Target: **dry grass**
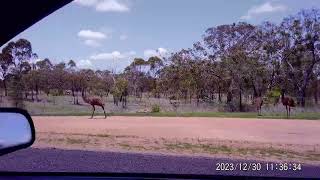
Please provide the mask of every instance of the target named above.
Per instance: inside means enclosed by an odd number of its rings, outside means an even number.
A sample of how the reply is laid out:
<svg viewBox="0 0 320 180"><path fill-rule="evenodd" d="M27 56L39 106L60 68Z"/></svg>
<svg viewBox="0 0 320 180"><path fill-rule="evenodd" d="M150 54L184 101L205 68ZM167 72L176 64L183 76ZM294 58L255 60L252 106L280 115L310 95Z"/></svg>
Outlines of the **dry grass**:
<svg viewBox="0 0 320 180"><path fill-rule="evenodd" d="M48 147L78 149L82 149L103 151L107 150L141 152L156 153L160 153L192 155L200 155L218 157L240 158L258 160L290 161L314 164L319 164L320 160L320 154L319 150L308 150L301 148L305 150L300 150L295 147L291 148L287 148L282 145L264 143L260 144L252 143L247 143L235 141L221 141L206 139L177 139L163 138L151 139L134 136L118 135L117 136L108 134L102 135L69 134L57 133L40 133L39 137L34 146L37 147Z"/></svg>
<svg viewBox="0 0 320 180"><path fill-rule="evenodd" d="M140 116L175 116L198 117L229 117L252 118L257 118L257 112L248 112L244 113L236 112L231 113L229 112L221 112L223 104L216 103L203 102L197 105L196 101L189 102L182 101L176 112L167 99L161 98L160 99L143 97L142 99L130 97L128 99L128 106L124 108L114 105L112 96L102 98L106 104L106 112L110 115ZM80 105L73 105L73 96L52 96L40 95L41 102L35 102L25 101L26 108L31 115L42 115L83 116L89 116L92 110L92 107L82 101L81 97L79 97ZM297 107L292 110L292 119L320 119L320 106L308 106L310 107L303 108ZM276 106L270 105L264 105L262 109L262 118L280 118L278 119L286 118L285 113L285 108L280 104ZM7 99L4 97L0 103L0 107L11 106ZM155 105L160 106L160 112L155 113L151 113L151 107ZM96 115L102 115L103 111L100 107L96 107Z"/></svg>

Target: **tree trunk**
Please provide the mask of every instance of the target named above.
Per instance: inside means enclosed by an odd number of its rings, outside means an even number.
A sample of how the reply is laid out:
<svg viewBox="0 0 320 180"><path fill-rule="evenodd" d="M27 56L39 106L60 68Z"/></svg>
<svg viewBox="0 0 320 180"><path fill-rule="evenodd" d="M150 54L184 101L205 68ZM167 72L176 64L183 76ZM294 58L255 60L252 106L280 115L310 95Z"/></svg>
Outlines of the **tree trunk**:
<svg viewBox="0 0 320 180"><path fill-rule="evenodd" d="M241 113L243 109L242 106L242 91L240 87L239 92L239 110Z"/></svg>
<svg viewBox="0 0 320 180"><path fill-rule="evenodd" d="M34 93L32 88L31 90L31 98L33 102L34 100Z"/></svg>
<svg viewBox="0 0 320 180"><path fill-rule="evenodd" d="M228 91L227 94L227 103L231 103L233 98L232 93L233 92Z"/></svg>
<svg viewBox="0 0 320 180"><path fill-rule="evenodd" d="M298 98L299 104L303 107L305 107L305 99L306 93L305 93L311 77L313 69L317 61L316 58L315 49L314 44L311 50L312 52L313 59L311 64L306 71L306 75L304 77L302 85L298 92L299 100Z"/></svg>
<svg viewBox="0 0 320 180"><path fill-rule="evenodd" d="M318 103L318 92L316 90L314 93L314 99L316 106Z"/></svg>
<svg viewBox="0 0 320 180"><path fill-rule="evenodd" d="M269 91L271 91L274 83L275 78L275 74L276 66L277 65L273 64L271 77L270 78L269 83L267 87Z"/></svg>
<svg viewBox="0 0 320 180"><path fill-rule="evenodd" d="M71 90L72 92L72 96L75 97L75 94L73 86Z"/></svg>
<svg viewBox="0 0 320 180"><path fill-rule="evenodd" d="M218 98L220 104L222 102L221 93L221 87L219 85L218 90Z"/></svg>
<svg viewBox="0 0 320 180"><path fill-rule="evenodd" d="M187 104L188 96L188 92L186 90L184 93L185 104Z"/></svg>
<svg viewBox="0 0 320 180"><path fill-rule="evenodd" d="M6 79L4 77L3 82L3 83L5 94L6 97L8 95L7 86Z"/></svg>
<svg viewBox="0 0 320 180"><path fill-rule="evenodd" d="M76 99L74 91L74 90L73 86L71 89L73 98L73 104L76 105Z"/></svg>
<svg viewBox="0 0 320 180"><path fill-rule="evenodd" d="M197 96L197 106L199 106L200 96L198 91Z"/></svg>
<svg viewBox="0 0 320 180"><path fill-rule="evenodd" d="M38 98L39 92L39 87L37 83L36 85L36 89L35 87L36 93L36 100L38 103L39 100L39 96Z"/></svg>
<svg viewBox="0 0 320 180"><path fill-rule="evenodd" d="M142 102L143 94L143 92L140 92L140 102Z"/></svg>
<svg viewBox="0 0 320 180"><path fill-rule="evenodd" d="M78 89L76 92L76 104L79 105L80 103L79 104L78 93Z"/></svg>
<svg viewBox="0 0 320 180"><path fill-rule="evenodd" d="M298 91L298 104L303 107L305 107L305 99L306 95L305 90L304 88L300 88L302 89Z"/></svg>

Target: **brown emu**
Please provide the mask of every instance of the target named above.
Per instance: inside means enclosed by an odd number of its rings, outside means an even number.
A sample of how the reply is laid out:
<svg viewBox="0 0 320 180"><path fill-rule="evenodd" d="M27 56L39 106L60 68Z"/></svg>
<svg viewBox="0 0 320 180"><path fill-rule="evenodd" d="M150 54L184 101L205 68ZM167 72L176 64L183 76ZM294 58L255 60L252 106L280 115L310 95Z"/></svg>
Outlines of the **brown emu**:
<svg viewBox="0 0 320 180"><path fill-rule="evenodd" d="M95 106L99 106L103 109L105 118L107 117L106 114L103 101L101 100L103 99L92 97L88 97L83 93L82 92L82 97L85 103L86 102L88 104L89 104L93 107L93 111L91 117L92 119L95 111Z"/></svg>
<svg viewBox="0 0 320 180"><path fill-rule="evenodd" d="M261 111L263 103L263 100L261 96L256 96L254 99L254 104L258 113L258 116L261 116Z"/></svg>
<svg viewBox="0 0 320 180"><path fill-rule="evenodd" d="M283 89L281 92L281 99L283 106L287 107L286 108L287 116L287 118L291 116L290 115L291 107L295 107L295 100L294 102L293 98L289 97L285 97L284 93L285 93Z"/></svg>

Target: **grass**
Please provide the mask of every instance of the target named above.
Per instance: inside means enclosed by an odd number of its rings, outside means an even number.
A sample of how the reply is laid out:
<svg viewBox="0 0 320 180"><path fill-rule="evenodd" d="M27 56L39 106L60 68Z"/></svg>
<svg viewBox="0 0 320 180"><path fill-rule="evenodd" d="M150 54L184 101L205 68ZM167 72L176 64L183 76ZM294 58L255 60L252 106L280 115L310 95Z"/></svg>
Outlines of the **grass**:
<svg viewBox="0 0 320 180"><path fill-rule="evenodd" d="M224 145L220 146L215 146L207 144L195 144L178 142L176 143L166 143L164 144L167 150L187 150L195 152L199 151L199 150L204 152L211 153L222 153L229 154L233 152L235 152L235 150L231 148Z"/></svg>
<svg viewBox="0 0 320 180"><path fill-rule="evenodd" d="M198 143L194 143L182 141L174 141L162 138L160 141L156 140L155 143L157 145L151 145L151 146L146 143L140 145L135 143L135 141L128 141L128 139L121 140L117 141L116 139L109 138L112 137L127 137L126 135L122 136L120 135L116 136L112 136L107 134L87 134L85 138L81 137L74 137L72 135L82 135L83 134L73 134L68 137L63 137L65 138L51 136L46 138L41 138L37 141L45 142L49 144L63 144L65 143L74 147L80 146L85 147L95 147L99 144L106 142L116 142L115 146L117 146L123 149L128 150L151 151L153 152L167 150L168 152L179 153L179 154L184 153L204 153L213 154L228 155L243 157L270 158L274 157L278 159L295 160L320 161L320 153L314 150L304 151L303 152L280 148L268 147L243 147L231 146L222 144ZM96 137L101 137L100 142Z"/></svg>
<svg viewBox="0 0 320 180"><path fill-rule="evenodd" d="M118 143L119 146L127 150L133 150L131 149L140 150L147 150L144 146L134 145L132 145L124 143Z"/></svg>
<svg viewBox="0 0 320 180"><path fill-rule="evenodd" d="M284 114L278 113L270 113L262 114L262 116L257 116L257 113L253 112L184 112L180 113L170 112L145 113L135 113L125 112L123 113L108 113L108 116L142 116L165 117L215 117L230 118L234 118L265 119L287 119L286 115L283 113ZM315 120L319 120L320 118L320 112L303 112L301 113L296 113L289 118L292 119L298 119ZM62 113L50 113L36 114L32 116L91 116L90 112L64 112ZM103 113L95 113L95 116L103 116Z"/></svg>
<svg viewBox="0 0 320 180"><path fill-rule="evenodd" d="M243 148L229 147L225 145L221 145L201 144L195 144L187 143L178 142L174 143L166 143L164 144L166 149L168 150L175 151L180 151L184 150L194 152L203 152L207 153L212 154L242 155L246 156L247 155L258 156L267 157L290 158L295 158L307 160L316 161L320 160L320 154L312 153L301 153L292 151L273 148Z"/></svg>
<svg viewBox="0 0 320 180"><path fill-rule="evenodd" d="M285 109L281 105L276 107L270 106L265 106L261 116L257 116L257 112L222 112L218 111L220 104L211 105L201 103L199 107L194 104L185 104L179 108L177 113L170 109L171 106L166 99L151 99L147 101L145 98L143 102L149 102L149 104L141 103L132 99L130 100L126 109L119 106L115 106L112 102L112 98L108 97L107 101L106 110L107 114L111 116L144 116L167 117L215 117L236 118L261 119L259 118L268 119L286 119ZM27 101L25 102L26 108L32 116L91 116L92 108L90 105L86 104L80 100L81 105L72 105L72 96L58 96L54 98L56 103L48 102L31 102ZM306 107L305 109L299 108L293 110L293 114L289 119L299 119L316 120L320 119L320 106L313 106L311 107ZM152 107L152 104L159 104L160 112L153 112L145 113L137 111L143 107ZM101 108L97 106L95 115L103 116L103 112ZM53 99L52 97L48 98L45 96L40 99L44 100L49 99Z"/></svg>
<svg viewBox="0 0 320 180"><path fill-rule="evenodd" d="M140 115L147 116L170 117L180 116L181 117L216 117L237 118L251 118L274 119L272 118L279 119L285 119L287 118L285 114L275 113L270 113L264 114L261 116L257 116L257 113L253 112L184 112L180 113L170 112L161 112L157 113L115 113L111 115L130 116L142 116ZM320 112L308 113L310 112L306 112L302 113L298 113L294 115L291 116L290 119L308 119L312 120L316 119L320 119Z"/></svg>
<svg viewBox="0 0 320 180"><path fill-rule="evenodd" d="M89 140L79 139L68 138L66 139L68 144L86 144L90 142Z"/></svg>

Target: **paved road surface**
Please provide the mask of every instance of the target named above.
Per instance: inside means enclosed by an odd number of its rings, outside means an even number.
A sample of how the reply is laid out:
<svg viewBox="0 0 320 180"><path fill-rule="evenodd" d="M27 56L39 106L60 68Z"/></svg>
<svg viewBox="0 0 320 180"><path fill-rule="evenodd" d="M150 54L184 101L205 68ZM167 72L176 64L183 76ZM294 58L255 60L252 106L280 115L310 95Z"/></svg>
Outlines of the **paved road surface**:
<svg viewBox="0 0 320 180"><path fill-rule="evenodd" d="M180 156L128 153L106 152L101 152L74 150L44 149L29 148L17 152L0 157L0 171L19 171L30 172L34 171L39 172L110 172L161 173L206 174L206 175L221 174L244 175L250 175L257 176L261 175L268 176L297 177L320 177L320 167L306 165L302 165L302 170L298 172L288 171L290 172L270 171L266 171L264 165L262 171L250 171L246 172L242 171L224 172L215 171L217 162L231 162L236 163L245 161L241 160L218 159L203 157Z"/></svg>

